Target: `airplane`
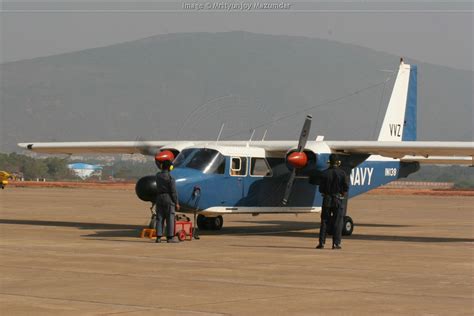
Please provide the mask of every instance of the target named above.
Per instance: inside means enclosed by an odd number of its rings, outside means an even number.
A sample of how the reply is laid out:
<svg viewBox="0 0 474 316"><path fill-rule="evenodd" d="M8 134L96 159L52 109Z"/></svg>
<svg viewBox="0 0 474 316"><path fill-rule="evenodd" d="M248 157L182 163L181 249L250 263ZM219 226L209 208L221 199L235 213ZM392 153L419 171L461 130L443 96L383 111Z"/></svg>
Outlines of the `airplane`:
<svg viewBox="0 0 474 316"><path fill-rule="evenodd" d="M4 189L8 183L8 179L10 179L13 177L8 172L4 171L0 171L0 183L1 189Z"/></svg>
<svg viewBox="0 0 474 316"><path fill-rule="evenodd" d="M318 192L319 174L326 168L329 154L337 154L343 168L350 179L348 199L418 171L421 164L455 164L474 165L474 142L416 141L417 127L417 69L415 65L406 64L401 59L392 92L377 141L327 141L319 135L315 140L309 140L312 116L307 115L298 141L161 141L139 142L134 141L19 143L20 147L36 152L53 154L118 153L154 155L158 158L165 156L174 158L174 169L171 173L175 179L182 212L193 213L199 230L220 230L223 226L223 216L233 214L316 213L321 211L322 197ZM137 196L144 201L154 202L156 189L155 175L142 177L135 186ZM351 235L354 228L352 217L344 215L343 235Z"/></svg>

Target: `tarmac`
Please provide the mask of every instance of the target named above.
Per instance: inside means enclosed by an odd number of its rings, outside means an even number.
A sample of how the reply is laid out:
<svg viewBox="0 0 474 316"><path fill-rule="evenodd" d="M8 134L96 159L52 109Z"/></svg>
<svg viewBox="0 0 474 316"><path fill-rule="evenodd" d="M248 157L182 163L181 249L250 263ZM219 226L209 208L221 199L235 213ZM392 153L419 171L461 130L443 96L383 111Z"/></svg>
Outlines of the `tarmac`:
<svg viewBox="0 0 474 316"><path fill-rule="evenodd" d="M474 315L474 259L474 196L363 195L349 201L349 214L355 221L354 235L343 239L343 250L316 250L319 215L229 215L224 217L224 228L218 232L202 232L201 239L174 244L156 244L149 239L138 238L139 231L149 220L149 205L137 199L133 191L116 189L24 188L8 187L0 192L0 315L9 315L324 315Z"/></svg>

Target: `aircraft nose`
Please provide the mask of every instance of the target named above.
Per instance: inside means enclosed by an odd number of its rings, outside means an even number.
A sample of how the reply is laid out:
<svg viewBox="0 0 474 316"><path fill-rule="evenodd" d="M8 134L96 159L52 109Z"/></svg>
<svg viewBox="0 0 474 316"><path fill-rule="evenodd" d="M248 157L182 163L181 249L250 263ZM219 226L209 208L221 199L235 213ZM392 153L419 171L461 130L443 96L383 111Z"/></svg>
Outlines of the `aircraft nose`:
<svg viewBox="0 0 474 316"><path fill-rule="evenodd" d="M198 197L197 193L195 189L200 178L200 173L195 170L183 169L179 168L172 171L172 175L175 179L179 202L182 207L190 209L195 208L197 203Z"/></svg>

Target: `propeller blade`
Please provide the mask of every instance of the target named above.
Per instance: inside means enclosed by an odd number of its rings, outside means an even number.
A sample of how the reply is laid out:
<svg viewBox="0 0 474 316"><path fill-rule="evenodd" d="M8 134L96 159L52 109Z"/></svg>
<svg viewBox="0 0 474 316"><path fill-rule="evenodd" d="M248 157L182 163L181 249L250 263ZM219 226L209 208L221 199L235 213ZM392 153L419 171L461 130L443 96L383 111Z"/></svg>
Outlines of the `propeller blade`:
<svg viewBox="0 0 474 316"><path fill-rule="evenodd" d="M150 145L147 141L145 141L142 139L137 139L136 141L136 145L135 147L139 150L141 154L148 156L155 156L159 151L159 149L155 147Z"/></svg>
<svg viewBox="0 0 474 316"><path fill-rule="evenodd" d="M312 117L311 115L307 115L301 132L300 134L297 151L300 152L302 152L303 151L305 146L308 139L311 126Z"/></svg>
<svg viewBox="0 0 474 316"><path fill-rule="evenodd" d="M296 173L296 168L294 168L287 183L284 195L282 202L282 205L286 206L288 203L289 198L292 190L294 179L295 181Z"/></svg>
<svg viewBox="0 0 474 316"><path fill-rule="evenodd" d="M311 125L312 117L311 115L307 115L301 132L300 134L297 151L302 153L305 147L309 136ZM287 183L283 199L282 201L282 205L287 205L288 203L289 198L292 191L294 181L296 177L296 168L292 168L294 169L291 172L290 177Z"/></svg>

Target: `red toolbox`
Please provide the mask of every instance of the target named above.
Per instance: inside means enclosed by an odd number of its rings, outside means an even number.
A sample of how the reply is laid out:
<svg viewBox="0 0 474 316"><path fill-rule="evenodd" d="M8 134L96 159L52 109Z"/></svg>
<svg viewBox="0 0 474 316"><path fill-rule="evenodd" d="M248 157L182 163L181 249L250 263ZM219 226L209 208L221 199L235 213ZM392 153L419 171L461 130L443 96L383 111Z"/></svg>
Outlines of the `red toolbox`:
<svg viewBox="0 0 474 316"><path fill-rule="evenodd" d="M193 226L191 221L175 221L175 225L174 229L175 235L181 241L188 239L188 240L192 240L193 234Z"/></svg>

